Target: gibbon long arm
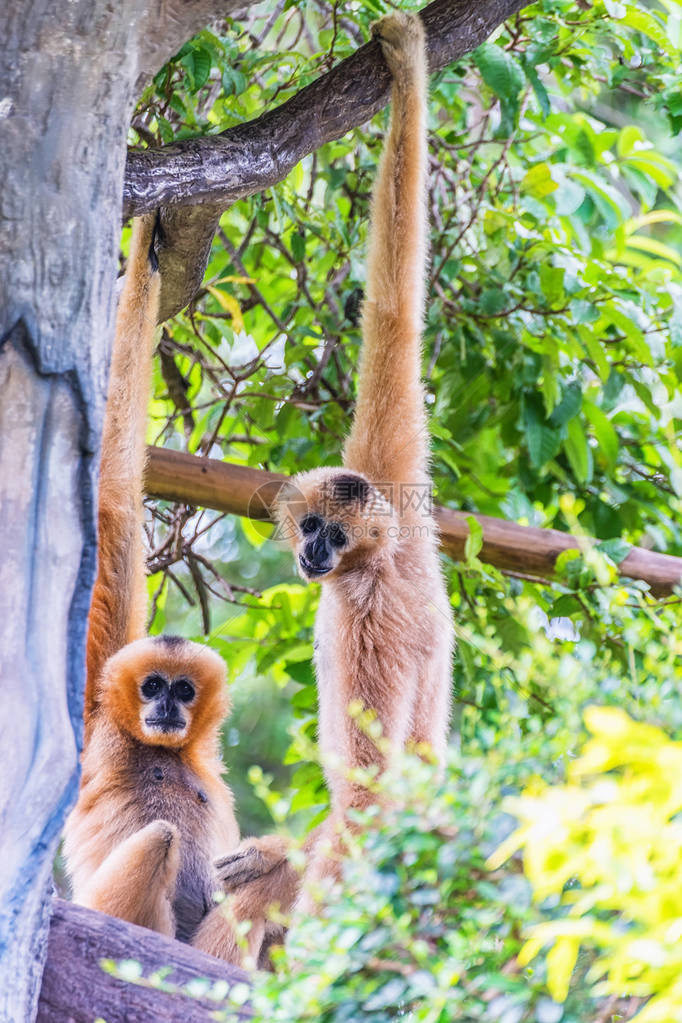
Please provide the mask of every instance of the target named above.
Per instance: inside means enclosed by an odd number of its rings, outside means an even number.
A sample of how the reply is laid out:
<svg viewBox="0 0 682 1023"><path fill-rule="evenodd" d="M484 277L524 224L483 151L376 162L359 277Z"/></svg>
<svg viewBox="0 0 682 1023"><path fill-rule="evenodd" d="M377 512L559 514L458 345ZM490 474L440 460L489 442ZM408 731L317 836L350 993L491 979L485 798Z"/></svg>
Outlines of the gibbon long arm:
<svg viewBox="0 0 682 1023"><path fill-rule="evenodd" d="M366 296L363 311L363 344L358 373L359 381L354 423L344 451L344 466L363 473L377 483L423 482L428 461L428 433L421 383L421 338L427 246L427 220L425 203L427 70L423 44L415 37L411 55L406 54L404 40L394 47L389 33L397 31L390 23L382 22L376 32L393 73L392 101L390 125L373 192L368 253ZM417 29L409 25L401 31L416 33Z"/></svg>
<svg viewBox="0 0 682 1023"><path fill-rule="evenodd" d="M98 568L89 617L87 648L87 673L84 714L86 732L97 705L96 683L108 658L127 644L146 635L147 598L142 540L142 481L145 459L145 436L152 367L152 353L160 290L160 279L152 249L156 217L149 215L134 222L127 270L119 304L102 443L98 516Z"/></svg>

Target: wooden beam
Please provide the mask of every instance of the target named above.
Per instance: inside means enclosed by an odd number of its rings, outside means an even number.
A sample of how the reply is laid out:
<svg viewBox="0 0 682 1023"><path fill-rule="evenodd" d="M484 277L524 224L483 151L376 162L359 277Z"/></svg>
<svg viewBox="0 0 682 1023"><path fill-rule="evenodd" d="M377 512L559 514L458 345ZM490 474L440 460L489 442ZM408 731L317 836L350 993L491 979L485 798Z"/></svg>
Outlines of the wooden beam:
<svg viewBox="0 0 682 1023"><path fill-rule="evenodd" d="M248 975L239 969L178 942L143 928L58 899L53 899L47 953L36 1023L89 1023L101 1019L109 1023L158 1023L211 1023L220 1004L209 998L194 998L176 990L166 990L143 983L131 983L105 972L100 964L104 958L115 961L134 960L141 964L143 979L156 971L169 968L162 983L177 989L201 978L230 985L249 982ZM240 1007L231 1018L249 1020L251 1013L248 1008Z"/></svg>
<svg viewBox="0 0 682 1023"><path fill-rule="evenodd" d="M272 505L285 477L282 475L156 447L150 447L145 484L146 492L154 497L206 507L261 520L270 520ZM505 520L477 514L473 516L483 528L483 545L480 556L482 560L506 572L542 577L553 575L557 558L564 550L579 548L577 538L557 530L523 526ZM655 596L669 595L682 580L682 559L634 546L619 567L620 575L648 582ZM438 506L435 513L441 536L441 547L455 560L462 559L469 530L467 518L472 514Z"/></svg>

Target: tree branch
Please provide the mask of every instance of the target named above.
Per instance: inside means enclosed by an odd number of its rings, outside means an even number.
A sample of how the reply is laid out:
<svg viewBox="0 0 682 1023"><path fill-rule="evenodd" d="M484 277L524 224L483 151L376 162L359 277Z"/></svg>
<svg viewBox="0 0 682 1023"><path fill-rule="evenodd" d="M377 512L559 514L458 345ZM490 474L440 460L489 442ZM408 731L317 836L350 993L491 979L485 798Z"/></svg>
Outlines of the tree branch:
<svg viewBox="0 0 682 1023"><path fill-rule="evenodd" d="M369 43L283 104L256 119L215 136L184 140L162 147L128 154L123 197L124 216L135 216L162 207L184 207L184 211L164 209L163 217L167 248L161 259L162 282L162 315L165 319L187 305L199 286L219 214L237 200L263 190L283 180L302 158L368 120L389 102L390 75L376 42ZM477 47L496 27L527 4L527 0L435 0L421 12L426 29L429 63L432 73ZM212 214L203 216L188 212L187 207L209 205Z"/></svg>
<svg viewBox="0 0 682 1023"><path fill-rule="evenodd" d="M168 1023L211 1023L218 1005L208 997L194 998L179 990L200 978L213 982L249 983L248 975L241 970L176 941L140 927L55 898L52 905L47 957L40 995L37 1023L90 1023L97 1019L105 1019L109 1023L152 1023L161 1019ZM140 983L132 984L103 970L101 964L102 959L116 963L133 959L143 967ZM166 991L144 980L165 967L167 971L163 980ZM249 1009L242 1006L230 1019L248 1019L251 1015Z"/></svg>
<svg viewBox="0 0 682 1023"><path fill-rule="evenodd" d="M270 519L272 506L285 476L151 446L144 487L148 495L167 500L178 501L262 520ZM553 576L557 557L565 550L580 548L577 538L557 530L523 526L500 519L482 515L473 515L483 528L483 544L480 559L508 573L536 577ZM618 568L621 575L648 582L655 597L669 595L682 581L682 558L633 547ZM469 532L468 513L438 506L435 510L443 550L456 560L462 560Z"/></svg>

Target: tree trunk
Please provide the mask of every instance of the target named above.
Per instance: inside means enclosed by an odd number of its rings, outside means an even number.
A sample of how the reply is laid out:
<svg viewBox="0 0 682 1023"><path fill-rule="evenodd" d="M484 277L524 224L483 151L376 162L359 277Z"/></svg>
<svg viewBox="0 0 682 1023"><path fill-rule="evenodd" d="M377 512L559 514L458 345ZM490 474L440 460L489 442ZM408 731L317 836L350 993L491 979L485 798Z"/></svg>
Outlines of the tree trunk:
<svg viewBox="0 0 682 1023"><path fill-rule="evenodd" d="M94 571L96 470L112 333L126 134L141 70L154 70L221 7L225 13L232 3L77 0L58 4L45 0L0 4L0 182L0 559L0 679L3 691L0 731L5 767L0 802L4 862L0 871L0 1019L20 1023L33 1020L45 951L52 861L64 818L75 797L81 732L86 617Z"/></svg>
<svg viewBox="0 0 682 1023"><path fill-rule="evenodd" d="M148 460L144 487L150 496L210 508L259 520L272 520L272 507L286 477L279 474L152 446L148 448ZM508 573L526 577L543 578L554 576L557 557L565 550L581 548L575 536L554 529L523 526L502 519L435 506L434 511L442 549L455 560L462 560L470 531L468 519L473 518L482 526L483 538L480 559ZM650 585L652 594L660 597L670 595L682 581L682 558L633 547L618 567L619 573L628 578L643 580Z"/></svg>

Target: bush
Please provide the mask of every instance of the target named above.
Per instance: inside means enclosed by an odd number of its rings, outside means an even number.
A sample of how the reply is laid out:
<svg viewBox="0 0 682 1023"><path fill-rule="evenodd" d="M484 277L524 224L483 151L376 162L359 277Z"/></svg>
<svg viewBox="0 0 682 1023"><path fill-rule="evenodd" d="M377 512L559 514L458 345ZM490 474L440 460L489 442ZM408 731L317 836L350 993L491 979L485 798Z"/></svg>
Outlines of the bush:
<svg viewBox="0 0 682 1023"><path fill-rule="evenodd" d="M565 998L581 944L599 952L589 974L598 992L651 999L636 1017L637 1023L671 1023L682 1018L682 820L682 743L669 740L659 728L637 723L619 709L592 707L585 716L591 736L578 760L568 767L568 784L552 787L539 782L528 787L522 797L508 803L522 824L492 858L493 865L501 864L511 851L522 848L525 872L537 900L558 899L560 910L567 910L554 920L536 925L519 958L522 963L530 962L545 944L553 943L547 959L548 987L557 1001Z"/></svg>

